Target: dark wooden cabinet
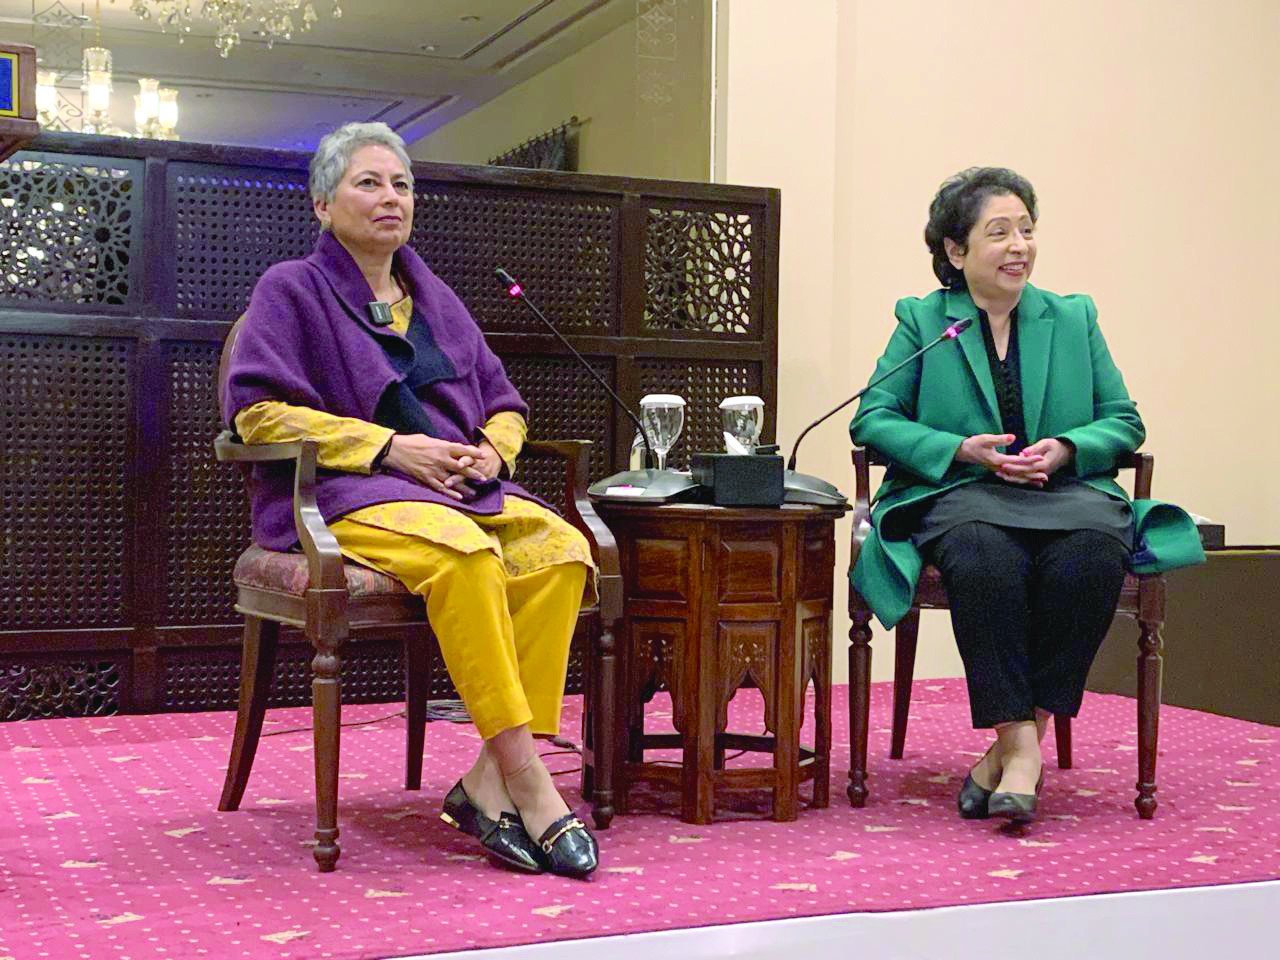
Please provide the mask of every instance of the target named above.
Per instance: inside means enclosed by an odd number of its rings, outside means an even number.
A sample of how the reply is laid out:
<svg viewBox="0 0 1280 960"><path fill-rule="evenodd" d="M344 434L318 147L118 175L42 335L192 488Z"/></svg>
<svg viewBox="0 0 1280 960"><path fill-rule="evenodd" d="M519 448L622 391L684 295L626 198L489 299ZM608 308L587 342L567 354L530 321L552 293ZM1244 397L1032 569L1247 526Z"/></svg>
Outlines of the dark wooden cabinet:
<svg viewBox="0 0 1280 960"><path fill-rule="evenodd" d="M679 788L682 820L702 824L712 820L716 788L764 788L772 791L774 819L796 819L799 783L813 780L813 805L827 805L831 723L831 630L835 521L844 511L802 506L756 509L683 504L635 507L601 500L595 505L617 539L624 586L624 618L618 646L619 696L614 710L617 811L627 811L629 788L643 781ZM729 702L742 686L756 686L764 700L764 735L729 730ZM661 688L670 692L675 734L646 733L644 707ZM763 751L772 754L772 766L725 767L727 751ZM800 745L807 687L816 688L811 747ZM646 751L667 748L682 750L682 763L646 761Z"/></svg>

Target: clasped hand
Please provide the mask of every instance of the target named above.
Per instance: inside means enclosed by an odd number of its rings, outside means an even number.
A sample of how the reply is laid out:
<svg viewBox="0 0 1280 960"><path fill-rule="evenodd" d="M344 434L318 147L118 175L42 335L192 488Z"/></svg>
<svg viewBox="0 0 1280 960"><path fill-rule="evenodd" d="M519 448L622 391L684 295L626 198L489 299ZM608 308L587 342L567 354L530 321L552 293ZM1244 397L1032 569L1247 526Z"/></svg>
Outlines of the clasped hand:
<svg viewBox="0 0 1280 960"><path fill-rule="evenodd" d="M502 467L502 460L493 446L485 439L478 445L450 442L421 434L407 435L396 434L381 465L408 476L431 489L460 501L474 495L475 491L467 481L482 483L497 477Z"/></svg>
<svg viewBox="0 0 1280 960"><path fill-rule="evenodd" d="M1007 482L1038 487L1043 487L1053 473L1070 460L1072 448L1062 441L1052 438L1043 439L1024 448L1019 454L1013 455L1003 453L996 449L1014 442L1014 435L979 434L966 438L957 450L955 459L962 462L982 465Z"/></svg>

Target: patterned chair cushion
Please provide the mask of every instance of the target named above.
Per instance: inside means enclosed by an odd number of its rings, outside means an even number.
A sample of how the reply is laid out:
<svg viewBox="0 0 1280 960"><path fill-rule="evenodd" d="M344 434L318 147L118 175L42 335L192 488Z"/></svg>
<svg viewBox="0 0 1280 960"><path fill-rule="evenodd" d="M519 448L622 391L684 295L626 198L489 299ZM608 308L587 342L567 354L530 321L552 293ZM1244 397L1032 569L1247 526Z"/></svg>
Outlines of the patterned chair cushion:
<svg viewBox="0 0 1280 960"><path fill-rule="evenodd" d="M306 557L301 553L290 553L267 550L252 544L239 558L234 568L233 579L237 585L301 597L307 589L309 578ZM352 598L357 598L381 595L403 595L409 592L399 580L374 570L351 562L345 562L344 567L348 592Z"/></svg>

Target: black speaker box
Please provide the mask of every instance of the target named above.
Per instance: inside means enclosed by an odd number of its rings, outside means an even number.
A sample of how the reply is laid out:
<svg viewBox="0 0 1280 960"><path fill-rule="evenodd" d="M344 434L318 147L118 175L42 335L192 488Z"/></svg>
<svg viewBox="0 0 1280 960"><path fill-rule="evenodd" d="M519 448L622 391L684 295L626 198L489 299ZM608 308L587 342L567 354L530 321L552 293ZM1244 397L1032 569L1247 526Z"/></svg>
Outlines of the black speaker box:
<svg viewBox="0 0 1280 960"><path fill-rule="evenodd" d="M784 495L783 482L784 465L782 456L774 454L742 454L694 453L692 457L691 472L694 480L709 490L712 503L727 506L777 506L782 504Z"/></svg>

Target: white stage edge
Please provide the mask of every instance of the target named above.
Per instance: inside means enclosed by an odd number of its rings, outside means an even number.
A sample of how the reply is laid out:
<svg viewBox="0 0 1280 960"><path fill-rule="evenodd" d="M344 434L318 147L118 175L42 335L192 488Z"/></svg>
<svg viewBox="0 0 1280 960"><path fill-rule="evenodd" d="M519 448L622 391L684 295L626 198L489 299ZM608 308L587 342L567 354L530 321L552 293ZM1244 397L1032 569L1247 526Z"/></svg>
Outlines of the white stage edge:
<svg viewBox="0 0 1280 960"><path fill-rule="evenodd" d="M858 913L746 923L406 957L399 960L627 960L739 958L743 960L956 960L976 956L1033 957L1038 960L1237 960L1277 955L1280 945L1280 881L1009 902L881 913Z"/></svg>

